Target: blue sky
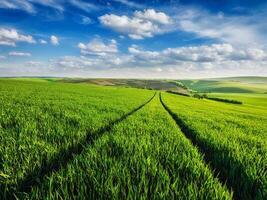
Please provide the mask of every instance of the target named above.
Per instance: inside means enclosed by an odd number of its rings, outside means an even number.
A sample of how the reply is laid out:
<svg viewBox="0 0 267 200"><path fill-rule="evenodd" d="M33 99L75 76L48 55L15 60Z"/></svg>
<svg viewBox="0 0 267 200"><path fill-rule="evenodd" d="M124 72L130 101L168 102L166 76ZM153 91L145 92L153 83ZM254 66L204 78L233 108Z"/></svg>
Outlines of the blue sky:
<svg viewBox="0 0 267 200"><path fill-rule="evenodd" d="M182 0L178 1L172 0L139 1L127 0L98 0L94 1L84 0L0 0L0 76L53 76L86 77L147 78L196 78L249 75L267 76L267 3L263 0L216 0Z"/></svg>

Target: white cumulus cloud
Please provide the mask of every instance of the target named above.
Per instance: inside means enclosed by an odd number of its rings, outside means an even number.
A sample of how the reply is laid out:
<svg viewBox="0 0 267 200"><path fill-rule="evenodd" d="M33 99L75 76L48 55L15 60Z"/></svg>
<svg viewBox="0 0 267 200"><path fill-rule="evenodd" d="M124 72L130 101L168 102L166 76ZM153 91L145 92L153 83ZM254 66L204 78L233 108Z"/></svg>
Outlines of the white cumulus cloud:
<svg viewBox="0 0 267 200"><path fill-rule="evenodd" d="M15 46L16 46L16 43L19 42L36 43L36 42L33 37L29 35L25 35L18 33L19 32L15 29L12 29L0 28L0 45Z"/></svg>
<svg viewBox="0 0 267 200"><path fill-rule="evenodd" d="M188 47L168 48L166 49L162 52L163 56L171 57L172 58L176 60L182 61L201 62L210 62L223 60L227 57L234 51L232 45L228 44L214 44L210 45L194 46Z"/></svg>
<svg viewBox="0 0 267 200"><path fill-rule="evenodd" d="M160 56L160 52L154 51L145 51L141 49L137 46L135 45L133 45L128 48L129 53L130 53L134 55L139 59L143 59L147 61L152 59L156 59Z"/></svg>
<svg viewBox="0 0 267 200"><path fill-rule="evenodd" d="M194 45L186 47L166 48L158 51L148 50L142 48L136 45L130 45L127 52L120 52L117 47L117 44L115 40L104 42L99 39L94 39L87 44L79 43L78 47L81 49L81 56L66 56L56 59L51 60L46 63L31 61L25 62L24 65L14 59L14 63L2 64L0 69L1 74L8 75L30 75L28 74L41 75L45 74L54 75L77 76L90 77L94 76L99 77L103 76L116 77L148 78L148 76L151 78L195 78L221 76L260 75L267 73L267 50L263 48L246 48L232 45L228 43L221 43L206 45ZM116 44L116 48L111 46Z"/></svg>
<svg viewBox="0 0 267 200"><path fill-rule="evenodd" d="M142 12L143 11L135 11L134 16L137 18L148 20L163 24L170 24L171 22L171 18L163 12L157 12L153 9L147 9Z"/></svg>
<svg viewBox="0 0 267 200"><path fill-rule="evenodd" d="M106 26L118 32L126 34L131 38L134 39L143 39L147 37L153 37L154 35L163 33L169 31L169 27L168 26L171 22L171 20L169 16L162 12L156 12L156 11L152 9L148 9L148 10L141 11L137 11L135 12L133 17L129 17L125 15L119 16L120 15L110 14L106 14L102 16L99 17L100 22L105 26Z"/></svg>
<svg viewBox="0 0 267 200"><path fill-rule="evenodd" d="M83 55L98 55L103 56L107 54L111 54L116 53L118 52L117 45L117 44L116 40L112 40L108 43L104 43L102 40L98 39L93 39L93 40L88 43L89 44L80 43L79 42L78 47Z"/></svg>
<svg viewBox="0 0 267 200"><path fill-rule="evenodd" d="M226 44L218 44L206 45L186 47L170 48L168 48L162 51L162 56L163 56L177 60L181 61L200 62L209 62L230 61L238 61L245 60L258 61L262 61L267 59L267 53L261 49L251 48L241 48L235 47L230 44L224 43Z"/></svg>
<svg viewBox="0 0 267 200"><path fill-rule="evenodd" d="M50 37L50 40L51 44L57 46L55 45L59 45L59 41L58 37L57 37L53 35Z"/></svg>

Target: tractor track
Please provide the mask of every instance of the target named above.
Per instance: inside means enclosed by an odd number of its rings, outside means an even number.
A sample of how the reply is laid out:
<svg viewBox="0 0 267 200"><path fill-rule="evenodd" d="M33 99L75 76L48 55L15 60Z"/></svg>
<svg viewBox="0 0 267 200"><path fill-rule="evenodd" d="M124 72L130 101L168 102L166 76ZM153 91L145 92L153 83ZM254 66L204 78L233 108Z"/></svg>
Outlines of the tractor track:
<svg viewBox="0 0 267 200"><path fill-rule="evenodd" d="M232 190L236 188L234 187L227 182L227 172L221 169L214 163L213 162L211 158L211 152L209 152L210 149L205 148L205 144L197 140L195 131L190 128L185 122L174 113L168 107L164 102L162 99L161 92L159 95L160 101L162 105L176 123L186 138L191 141L193 146L195 146L198 150L203 156L205 162L211 169L214 173L214 176L218 178L221 184L222 185L226 185L229 191L233 191L233 198L235 199L239 199L239 197L235 195L234 191Z"/></svg>

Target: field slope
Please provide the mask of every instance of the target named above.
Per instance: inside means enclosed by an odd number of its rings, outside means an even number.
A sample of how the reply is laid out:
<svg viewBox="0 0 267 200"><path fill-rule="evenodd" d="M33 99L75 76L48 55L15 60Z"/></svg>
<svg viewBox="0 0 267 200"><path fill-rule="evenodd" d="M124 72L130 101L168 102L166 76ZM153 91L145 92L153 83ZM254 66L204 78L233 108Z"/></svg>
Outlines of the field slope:
<svg viewBox="0 0 267 200"><path fill-rule="evenodd" d="M183 84L189 88L199 92L206 92L227 93L267 93L267 77L233 77L231 78L225 78L194 80L180 80Z"/></svg>

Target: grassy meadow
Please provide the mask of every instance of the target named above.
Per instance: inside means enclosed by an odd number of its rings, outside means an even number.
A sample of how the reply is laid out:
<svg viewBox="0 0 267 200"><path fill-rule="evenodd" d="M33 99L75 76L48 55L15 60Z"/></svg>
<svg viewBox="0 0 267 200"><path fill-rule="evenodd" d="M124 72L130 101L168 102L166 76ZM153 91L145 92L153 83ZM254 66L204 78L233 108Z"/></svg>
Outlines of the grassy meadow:
<svg viewBox="0 0 267 200"><path fill-rule="evenodd" d="M263 200L267 198L267 78L239 77L210 80L138 80L88 79L32 78L0 78L0 199L197 199L237 199L248 200L252 199ZM206 98L202 99L168 93L167 90L180 91L195 91L199 93L207 93L209 97L213 97L241 101L241 105L214 101Z"/></svg>

